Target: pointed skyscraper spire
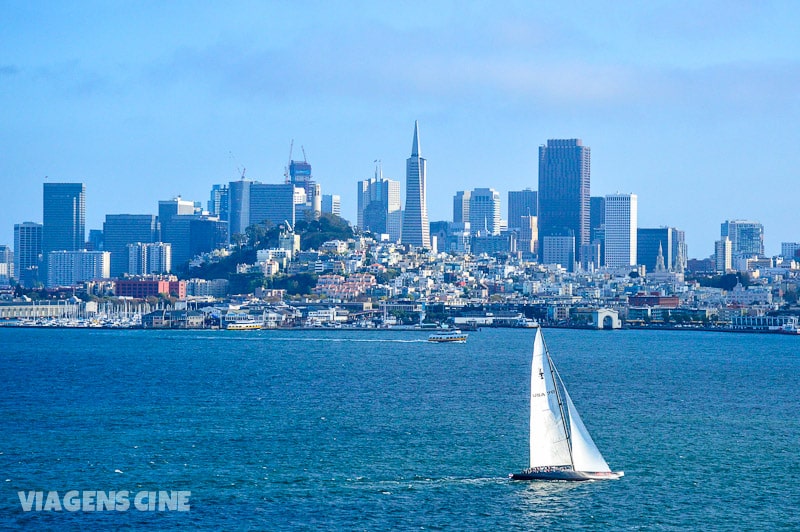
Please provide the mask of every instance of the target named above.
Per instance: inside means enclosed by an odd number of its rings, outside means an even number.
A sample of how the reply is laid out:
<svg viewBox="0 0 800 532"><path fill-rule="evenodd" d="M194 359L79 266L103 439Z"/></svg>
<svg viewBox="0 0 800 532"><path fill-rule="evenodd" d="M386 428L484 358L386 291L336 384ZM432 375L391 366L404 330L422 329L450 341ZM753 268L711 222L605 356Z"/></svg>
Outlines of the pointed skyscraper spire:
<svg viewBox="0 0 800 532"><path fill-rule="evenodd" d="M415 121L414 136L413 135L412 150L411 157L419 157L420 155L419 137L418 130L418 121Z"/></svg>

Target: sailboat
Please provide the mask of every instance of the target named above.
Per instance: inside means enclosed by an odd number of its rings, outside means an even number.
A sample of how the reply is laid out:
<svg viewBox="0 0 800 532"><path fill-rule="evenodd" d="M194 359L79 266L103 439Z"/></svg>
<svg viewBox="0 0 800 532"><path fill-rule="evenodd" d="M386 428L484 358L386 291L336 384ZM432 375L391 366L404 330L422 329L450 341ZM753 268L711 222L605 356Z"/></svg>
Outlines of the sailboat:
<svg viewBox="0 0 800 532"><path fill-rule="evenodd" d="M585 427L554 365L544 341L542 331L539 326L534 341L531 380L530 440L530 467L520 473L511 474L510 478L516 480L557 480L572 481L616 479L625 475L622 471L612 472Z"/></svg>

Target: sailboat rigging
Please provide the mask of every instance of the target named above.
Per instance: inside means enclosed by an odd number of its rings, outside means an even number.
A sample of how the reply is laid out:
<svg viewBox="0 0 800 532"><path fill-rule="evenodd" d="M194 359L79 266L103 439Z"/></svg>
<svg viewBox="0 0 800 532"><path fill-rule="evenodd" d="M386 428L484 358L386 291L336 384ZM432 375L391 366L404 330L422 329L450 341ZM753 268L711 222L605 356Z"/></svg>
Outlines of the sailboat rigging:
<svg viewBox="0 0 800 532"><path fill-rule="evenodd" d="M569 481L615 479L625 475L622 471L612 472L597 448L581 419L552 360L545 344L541 328L538 328L534 342L531 375L530 448L529 467L520 473L509 475L513 480L565 480Z"/></svg>

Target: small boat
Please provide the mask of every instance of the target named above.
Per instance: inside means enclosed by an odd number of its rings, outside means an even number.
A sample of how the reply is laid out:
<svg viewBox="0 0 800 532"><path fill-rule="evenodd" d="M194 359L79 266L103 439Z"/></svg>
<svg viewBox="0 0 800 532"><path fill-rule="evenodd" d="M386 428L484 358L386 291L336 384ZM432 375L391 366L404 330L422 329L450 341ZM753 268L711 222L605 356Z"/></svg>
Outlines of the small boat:
<svg viewBox="0 0 800 532"><path fill-rule="evenodd" d="M530 454L529 467L522 472L509 475L512 480L557 480L572 481L617 479L623 476L624 472L611 470L590 436L577 411L555 367L544 342L541 328L538 328L534 342L531 379L530 442Z"/></svg>
<svg viewBox="0 0 800 532"><path fill-rule="evenodd" d="M466 343L468 335L462 332L458 329L451 329L446 331L438 332L429 335L428 340L429 342L446 343Z"/></svg>

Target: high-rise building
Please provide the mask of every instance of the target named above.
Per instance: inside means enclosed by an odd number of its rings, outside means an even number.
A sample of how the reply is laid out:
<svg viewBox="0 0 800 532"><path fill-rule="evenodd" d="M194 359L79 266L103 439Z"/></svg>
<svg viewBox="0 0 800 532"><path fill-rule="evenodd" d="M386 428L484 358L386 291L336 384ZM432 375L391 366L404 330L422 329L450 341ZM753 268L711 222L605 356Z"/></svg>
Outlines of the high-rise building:
<svg viewBox="0 0 800 532"><path fill-rule="evenodd" d="M724 273L732 270L732 251L733 249L732 242L726 235L719 240L715 242L715 254L714 258L715 266L715 271Z"/></svg>
<svg viewBox="0 0 800 532"><path fill-rule="evenodd" d="M785 259L796 259L800 258L800 243L796 242L781 242L781 256Z"/></svg>
<svg viewBox="0 0 800 532"><path fill-rule="evenodd" d="M470 219L470 215L469 208L471 196L471 191L458 191L454 197L453 204L453 222L458 224L465 223L469 223Z"/></svg>
<svg viewBox="0 0 800 532"><path fill-rule="evenodd" d="M564 234L556 234L540 236L541 248L540 256L542 256L541 263L552 265L556 264L560 265L568 271L575 271L575 238L571 230L565 230Z"/></svg>
<svg viewBox="0 0 800 532"><path fill-rule="evenodd" d="M250 186L250 205L249 209L250 217L249 225L266 223L276 226L286 222L294 226L296 217L295 191L300 187L290 184L267 184L255 182Z"/></svg>
<svg viewBox="0 0 800 532"><path fill-rule="evenodd" d="M50 252L48 258L48 287L70 287L82 282L97 279L106 279L110 277L110 253L106 251L89 251L85 250L69 251L60 250Z"/></svg>
<svg viewBox="0 0 800 532"><path fill-rule="evenodd" d="M524 253L530 255L535 255L538 251L538 243L539 239L538 234L538 221L536 216L522 216L521 221L520 234L518 242L518 249Z"/></svg>
<svg viewBox="0 0 800 532"><path fill-rule="evenodd" d="M375 169L375 177L358 182L358 210L359 228L378 234L388 234L390 242L398 242L401 236L402 220L402 215L400 197L400 183L383 177L380 166Z"/></svg>
<svg viewBox="0 0 800 532"><path fill-rule="evenodd" d="M162 242L148 243L137 242L127 245L129 263L126 270L133 275L164 274L171 272L171 244Z"/></svg>
<svg viewBox="0 0 800 532"><path fill-rule="evenodd" d="M250 188L253 181L241 179L237 181L229 182L229 231L231 238L235 235L244 235L247 227L250 223Z"/></svg>
<svg viewBox="0 0 800 532"><path fill-rule="evenodd" d="M427 212L426 193L426 159L421 157L418 126L418 122L415 121L414 135L412 143L411 157L407 159L406 172L406 205L403 213L402 236L402 243L422 248L430 248L429 224Z"/></svg>
<svg viewBox="0 0 800 532"><path fill-rule="evenodd" d="M631 266L637 264L637 234L638 212L638 199L636 194L613 194L605 196L605 266L615 268Z"/></svg>
<svg viewBox="0 0 800 532"><path fill-rule="evenodd" d="M23 287L30 288L36 285L39 280L39 266L43 260L42 251L43 225L32 222L26 222L14 225L14 274L16 278Z"/></svg>
<svg viewBox="0 0 800 532"><path fill-rule="evenodd" d="M129 262L128 245L135 243L152 243L160 240L160 225L156 215L148 214L135 215L131 214L110 214L106 216L103 228L104 240L104 250L111 252L111 260L110 273L111 277L120 277L125 273L135 273L128 270ZM167 223L172 221L171 215Z"/></svg>
<svg viewBox="0 0 800 532"><path fill-rule="evenodd" d="M474 233L480 233L483 235L500 235L500 213L501 209L499 192L491 188L477 188L472 191L469 206L469 222Z"/></svg>
<svg viewBox="0 0 800 532"><path fill-rule="evenodd" d="M322 199L321 186L313 179L311 166L306 160L302 161L298 161L290 160L286 183L305 190L306 202L297 210L309 212L304 217L310 219L318 219L322 211L321 204Z"/></svg>
<svg viewBox="0 0 800 532"><path fill-rule="evenodd" d="M727 220L721 224L721 238L728 237L732 244L732 253L734 258L764 255L764 229L762 224L756 221L742 220Z"/></svg>
<svg viewBox="0 0 800 532"><path fill-rule="evenodd" d="M62 250L75 251L85 248L85 185L81 183L44 183L43 190L43 223L42 248L45 270L47 266L49 252Z"/></svg>
<svg viewBox="0 0 800 532"><path fill-rule="evenodd" d="M591 163L590 148L583 145L581 139L549 139L546 145L540 146L539 151L538 220L543 257L550 256L546 248L547 244L543 236L567 235L570 231L575 237L575 244L578 248L589 243L590 231L590 171Z"/></svg>
<svg viewBox="0 0 800 532"><path fill-rule="evenodd" d="M333 214L337 216L341 216L341 199L340 195L324 194L322 197L322 213L328 213Z"/></svg>
<svg viewBox="0 0 800 532"><path fill-rule="evenodd" d="M637 264L645 266L647 272L655 272L657 260L660 248L663 256L665 268L671 271L683 271L686 265L682 263L688 255L684 231L671 227L661 227L659 228L638 228L637 233Z"/></svg>
<svg viewBox="0 0 800 532"><path fill-rule="evenodd" d="M212 186L208 203L208 211L210 215L217 216L224 221L229 221L229 189L227 185L217 184Z"/></svg>
<svg viewBox="0 0 800 532"><path fill-rule="evenodd" d="M526 216L531 217L538 217L538 192L527 188L521 191L508 191L508 229L523 229L523 222L522 217Z"/></svg>
<svg viewBox="0 0 800 532"><path fill-rule="evenodd" d="M14 276L14 254L11 248L6 245L0 245L0 283L5 284L9 282Z"/></svg>

